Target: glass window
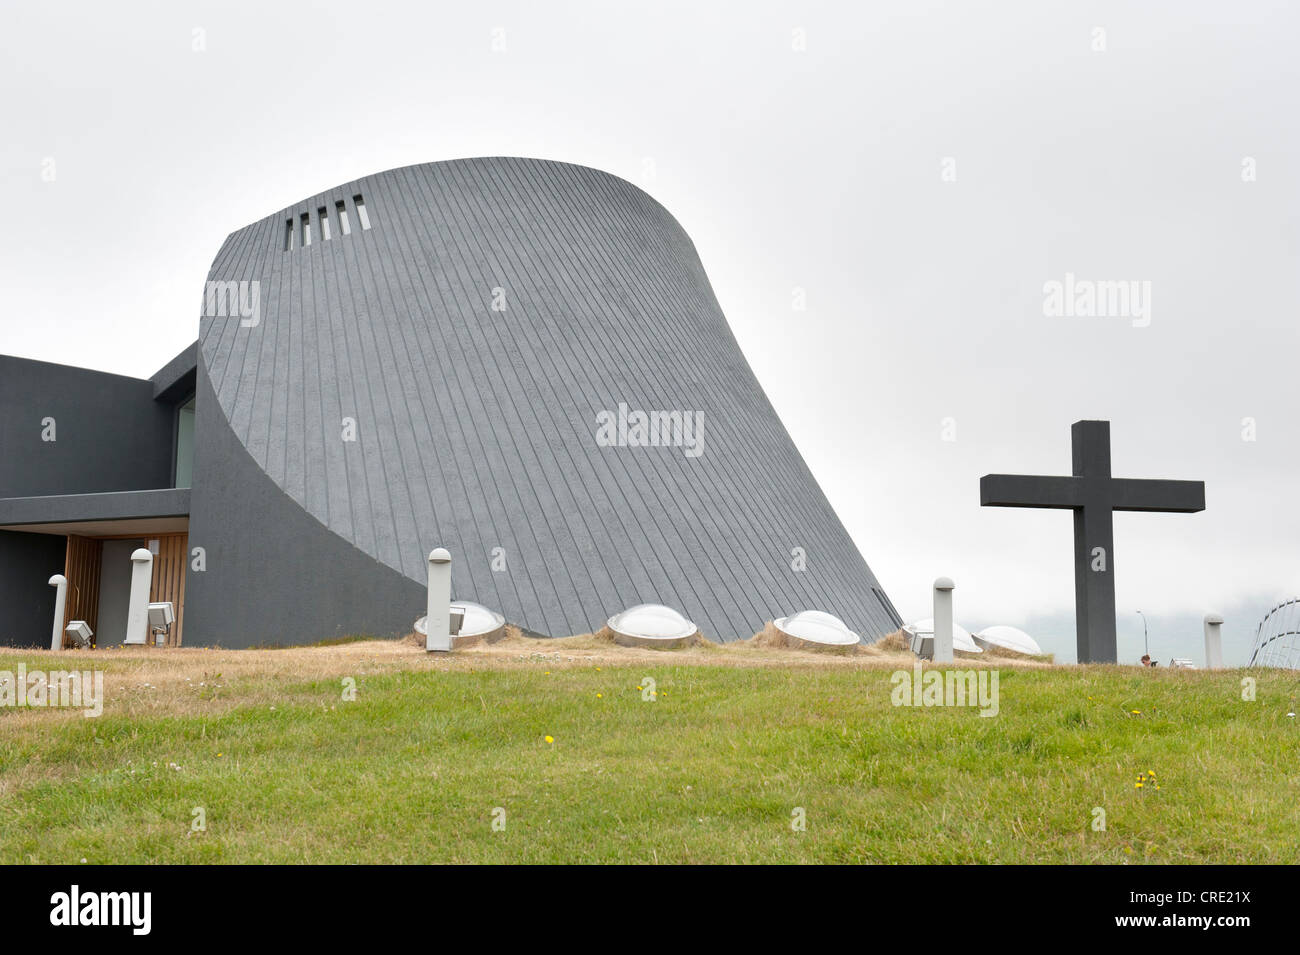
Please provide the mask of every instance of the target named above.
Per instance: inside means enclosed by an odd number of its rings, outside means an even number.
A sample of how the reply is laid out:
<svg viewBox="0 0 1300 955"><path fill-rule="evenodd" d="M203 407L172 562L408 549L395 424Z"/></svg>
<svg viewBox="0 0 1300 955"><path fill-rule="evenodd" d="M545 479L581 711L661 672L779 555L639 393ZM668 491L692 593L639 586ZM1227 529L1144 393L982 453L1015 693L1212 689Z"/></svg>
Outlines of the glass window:
<svg viewBox="0 0 1300 955"><path fill-rule="evenodd" d="M361 195L356 195L353 198L359 222L363 231L371 228L370 222L364 201Z"/></svg>
<svg viewBox="0 0 1300 955"><path fill-rule="evenodd" d="M178 409L176 448L175 487L180 488L192 487L194 441L195 433L195 399L191 398Z"/></svg>

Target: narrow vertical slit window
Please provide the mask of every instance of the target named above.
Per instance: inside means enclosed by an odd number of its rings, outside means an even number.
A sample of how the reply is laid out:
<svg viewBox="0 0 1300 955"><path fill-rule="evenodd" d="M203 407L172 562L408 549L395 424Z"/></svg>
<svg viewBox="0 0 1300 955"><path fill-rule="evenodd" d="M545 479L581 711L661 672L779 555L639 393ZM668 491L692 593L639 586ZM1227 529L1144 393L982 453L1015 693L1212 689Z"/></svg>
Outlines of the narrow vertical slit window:
<svg viewBox="0 0 1300 955"><path fill-rule="evenodd" d="M335 205L339 221L339 227L341 235L350 235L351 231L346 205L343 200L338 200Z"/></svg>
<svg viewBox="0 0 1300 955"><path fill-rule="evenodd" d="M371 228L370 222L362 195L354 195L353 200L359 222L363 231Z"/></svg>
<svg viewBox="0 0 1300 955"><path fill-rule="evenodd" d="M303 213L301 217L302 245L304 248L310 246L312 242L310 213Z"/></svg>
<svg viewBox="0 0 1300 955"><path fill-rule="evenodd" d="M174 487L179 488L188 488L192 486L193 466L193 454L195 430L195 398L191 398L177 410L177 423L175 474Z"/></svg>
<svg viewBox="0 0 1300 955"><path fill-rule="evenodd" d="M294 223L291 217L286 222L286 226L284 244L284 251L292 251L294 247Z"/></svg>
<svg viewBox="0 0 1300 955"><path fill-rule="evenodd" d="M331 231L331 226L327 208L323 206L317 209L320 233L322 241L328 241L332 238Z"/></svg>

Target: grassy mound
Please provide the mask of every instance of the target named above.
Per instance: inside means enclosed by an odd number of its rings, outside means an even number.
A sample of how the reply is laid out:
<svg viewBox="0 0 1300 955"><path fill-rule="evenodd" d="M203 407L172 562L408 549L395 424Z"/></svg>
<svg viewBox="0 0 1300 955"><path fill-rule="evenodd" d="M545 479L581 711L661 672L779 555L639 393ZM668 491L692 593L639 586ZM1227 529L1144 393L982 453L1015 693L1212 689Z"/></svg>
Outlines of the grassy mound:
<svg viewBox="0 0 1300 955"><path fill-rule="evenodd" d="M270 651L132 650L0 654L0 670L95 667L105 673L105 712L95 720L69 710L0 707L0 861L45 863L222 862L1052 862L1299 863L1300 733L1287 713L1295 675L1254 669L1255 699L1242 700L1242 672L999 663L997 715L984 717L976 706L897 706L896 680L913 672L911 655L872 647L852 658L731 645L689 648L674 654L612 646L589 636L545 641L509 636L456 654L428 655L398 640ZM191 831L195 807L204 809L206 830ZM504 832L491 827L498 807L505 812Z"/></svg>

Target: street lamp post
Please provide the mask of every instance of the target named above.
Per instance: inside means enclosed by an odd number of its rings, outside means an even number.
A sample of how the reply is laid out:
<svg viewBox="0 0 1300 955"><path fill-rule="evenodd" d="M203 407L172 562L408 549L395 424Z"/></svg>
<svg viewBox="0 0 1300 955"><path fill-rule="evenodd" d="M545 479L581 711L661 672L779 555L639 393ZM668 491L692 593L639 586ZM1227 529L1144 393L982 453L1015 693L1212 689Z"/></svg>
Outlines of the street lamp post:
<svg viewBox="0 0 1300 955"><path fill-rule="evenodd" d="M1144 654L1149 657L1149 648L1148 639L1147 622L1145 616L1142 611L1138 610L1136 612L1142 617L1144 626Z"/></svg>

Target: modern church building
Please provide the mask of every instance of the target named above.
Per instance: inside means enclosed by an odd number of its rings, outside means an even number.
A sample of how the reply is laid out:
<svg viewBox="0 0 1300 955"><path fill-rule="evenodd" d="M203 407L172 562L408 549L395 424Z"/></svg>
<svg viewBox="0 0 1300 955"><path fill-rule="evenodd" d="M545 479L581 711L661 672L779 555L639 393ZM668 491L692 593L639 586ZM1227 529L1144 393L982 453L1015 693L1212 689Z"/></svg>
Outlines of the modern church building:
<svg viewBox="0 0 1300 955"><path fill-rule="evenodd" d="M101 645L124 642L131 553L142 546L154 553L150 599L175 605L174 644L236 646L307 643L345 635L407 634L425 606L426 557L437 546L452 552L453 598L484 604L532 635L559 636L595 631L613 613L646 601L676 607L713 640L748 638L772 619L810 609L834 614L869 641L899 628L900 619L801 458L743 357L687 234L659 204L628 182L592 169L550 161L493 157L435 163L382 172L308 198L228 236L207 277L197 342L147 381L15 358L0 358L0 643L49 646L55 598L51 575L67 577L65 619L89 622Z"/></svg>

